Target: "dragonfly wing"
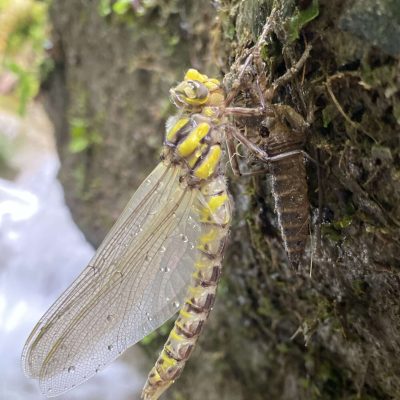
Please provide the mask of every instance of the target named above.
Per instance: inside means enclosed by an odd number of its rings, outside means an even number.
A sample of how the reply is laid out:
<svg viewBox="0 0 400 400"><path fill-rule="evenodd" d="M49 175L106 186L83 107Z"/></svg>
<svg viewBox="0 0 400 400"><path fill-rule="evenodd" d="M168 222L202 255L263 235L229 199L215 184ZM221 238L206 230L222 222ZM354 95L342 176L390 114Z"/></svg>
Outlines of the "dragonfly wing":
<svg viewBox="0 0 400 400"><path fill-rule="evenodd" d="M23 361L26 374L39 379L42 392L47 396L56 396L85 381L111 362L125 350L168 320L179 308L183 301L195 260L195 246L200 230L192 205L199 192L195 189L184 188L180 183L181 168L176 166L166 167L161 162L134 194L118 220L99 248L92 260L75 281L43 316L28 339L23 352Z"/></svg>

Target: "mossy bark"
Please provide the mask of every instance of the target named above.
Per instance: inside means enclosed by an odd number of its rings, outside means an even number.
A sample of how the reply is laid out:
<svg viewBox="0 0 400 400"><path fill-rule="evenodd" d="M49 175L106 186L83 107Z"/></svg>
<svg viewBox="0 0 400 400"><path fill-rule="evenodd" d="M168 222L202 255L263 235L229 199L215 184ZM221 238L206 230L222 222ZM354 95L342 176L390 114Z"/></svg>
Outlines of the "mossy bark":
<svg viewBox="0 0 400 400"><path fill-rule="evenodd" d="M343 1L261 1L221 1L216 8L207 2L173 0L150 4L140 15L130 11L122 15L100 16L97 2L54 0L52 10L54 29L56 67L46 84L50 114L55 124L62 164L60 176L75 219L92 242L99 243L133 191L157 162L166 118L174 111L168 102L168 89L190 65L210 74L228 72L233 60L255 41L273 6L277 7L275 30L262 50L268 77L272 80L281 75L300 57L306 43L312 43L313 48L304 68L273 100L289 105L305 117L312 114L314 118L307 138L306 151L319 161L319 183L316 164L308 163L308 186L312 220L312 245L300 272L290 270L281 244L267 178L229 179L235 205L234 222L225 261L224 275L214 310L198 347L182 376L170 390L168 398L183 399L392 399L400 399L400 237L400 166L399 128L400 118L399 66L397 42L384 33L386 27L396 30L398 16L391 1L382 1L374 8L369 0ZM319 15L307 19L306 12L319 5ZM262 135L263 131L252 125L252 135Z"/></svg>

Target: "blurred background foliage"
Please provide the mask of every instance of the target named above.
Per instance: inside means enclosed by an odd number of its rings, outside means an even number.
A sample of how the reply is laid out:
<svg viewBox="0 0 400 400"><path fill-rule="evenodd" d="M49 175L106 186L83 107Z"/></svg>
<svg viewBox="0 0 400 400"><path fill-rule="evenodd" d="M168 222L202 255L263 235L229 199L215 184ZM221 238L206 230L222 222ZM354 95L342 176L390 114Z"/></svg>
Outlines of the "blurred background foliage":
<svg viewBox="0 0 400 400"><path fill-rule="evenodd" d="M41 82L52 61L46 55L46 48L50 47L49 39L48 10L49 1L21 0L0 0L0 106L15 110L21 114L25 113L28 102L37 95Z"/></svg>
<svg viewBox="0 0 400 400"><path fill-rule="evenodd" d="M25 0L0 0L0 109L13 114L25 115L29 102L38 95L41 82L52 67L53 60L48 56L47 50L52 46L49 40L50 33L48 19L48 13L49 1ZM18 147L18 140L8 133L3 131L0 135L0 176L10 176L10 160L17 145Z"/></svg>

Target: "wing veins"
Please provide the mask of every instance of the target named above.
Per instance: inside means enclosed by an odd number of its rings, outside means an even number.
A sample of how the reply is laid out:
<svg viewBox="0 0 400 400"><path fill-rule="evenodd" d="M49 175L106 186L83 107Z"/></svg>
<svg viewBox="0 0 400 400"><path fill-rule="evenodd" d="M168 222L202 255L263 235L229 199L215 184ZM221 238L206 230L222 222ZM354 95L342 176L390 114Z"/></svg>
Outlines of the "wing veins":
<svg viewBox="0 0 400 400"><path fill-rule="evenodd" d="M185 190L179 199L167 215L160 221L160 225L165 228L159 230L159 234L155 237L151 232L146 239L147 240L141 239L141 248L136 250L126 262L122 259L126 257L121 257L121 261L125 265L122 270L125 272L131 270L138 265L139 261L142 261L145 255L144 251L146 248L146 243L156 240L165 235L162 244L168 237L168 233L177 226L179 226L184 218L184 216L180 217L179 222L174 224L173 218L171 216L179 207L183 197L187 194ZM93 308L93 304L95 305L105 298L108 293L115 290L115 286L107 285L105 290L97 294L95 298L92 299L91 304L88 304L76 318L74 323L69 322L69 328L57 342L57 348L52 347L51 353L55 352L70 335L70 333L79 322L84 321L85 318ZM78 343L76 341L74 346L78 351L87 335L83 335ZM115 300L121 297L123 291L116 291L116 295L112 297ZM127 312L127 306L120 321L123 322L125 316ZM134 265L130 265L130 263L135 257L137 261ZM126 278L125 283L127 284L130 280ZM110 309L114 302L108 299L111 303ZM119 282L119 285L123 285L125 282ZM118 333L116 337L120 337L120 334ZM190 207L184 207L188 210ZM186 216L189 214L186 210ZM139 256L140 252L144 253ZM129 294L128 299L132 296ZM191 202L189 197L189 199L189 205ZM76 354L76 350L72 354ZM89 321L92 321L96 318L94 318ZM121 330L118 327L118 332ZM159 248L163 245L161 244Z"/></svg>

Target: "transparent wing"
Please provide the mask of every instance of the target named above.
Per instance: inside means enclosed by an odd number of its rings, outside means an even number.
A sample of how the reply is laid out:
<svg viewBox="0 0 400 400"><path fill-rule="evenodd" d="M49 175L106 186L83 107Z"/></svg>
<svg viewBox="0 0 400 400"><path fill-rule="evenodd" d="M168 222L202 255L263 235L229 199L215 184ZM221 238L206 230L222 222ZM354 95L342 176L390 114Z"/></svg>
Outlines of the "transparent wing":
<svg viewBox="0 0 400 400"><path fill-rule="evenodd" d="M34 329L25 346L22 358L26 374L39 379L42 392L49 397L61 394L86 380L112 361L125 350L161 325L180 308L192 272L195 259L195 244L201 228L196 222L192 204L199 192L195 189L183 188L178 181L182 170L176 166L167 167L161 162L138 189L86 268L45 314Z"/></svg>

